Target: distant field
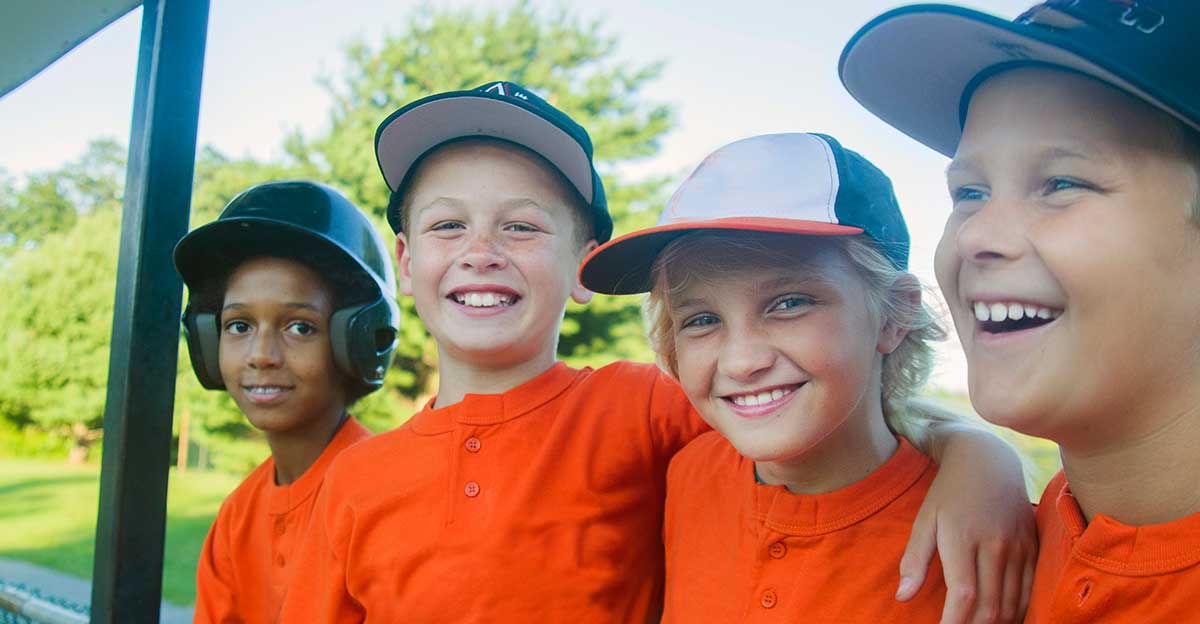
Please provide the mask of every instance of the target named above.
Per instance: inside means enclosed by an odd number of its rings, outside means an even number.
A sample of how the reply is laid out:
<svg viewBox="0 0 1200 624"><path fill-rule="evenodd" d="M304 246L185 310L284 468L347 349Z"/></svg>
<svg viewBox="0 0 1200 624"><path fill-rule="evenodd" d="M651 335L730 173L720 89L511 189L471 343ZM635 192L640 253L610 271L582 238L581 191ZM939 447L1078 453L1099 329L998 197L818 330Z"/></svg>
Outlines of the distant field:
<svg viewBox="0 0 1200 624"><path fill-rule="evenodd" d="M0 458L0 556L18 559L85 578L91 577L99 481L99 466L70 467L59 461ZM180 475L172 469L169 485L168 518L164 571L164 599L177 604L190 606L195 600L194 575L199 552L206 534L222 500L239 482L238 478L216 473L192 472Z"/></svg>

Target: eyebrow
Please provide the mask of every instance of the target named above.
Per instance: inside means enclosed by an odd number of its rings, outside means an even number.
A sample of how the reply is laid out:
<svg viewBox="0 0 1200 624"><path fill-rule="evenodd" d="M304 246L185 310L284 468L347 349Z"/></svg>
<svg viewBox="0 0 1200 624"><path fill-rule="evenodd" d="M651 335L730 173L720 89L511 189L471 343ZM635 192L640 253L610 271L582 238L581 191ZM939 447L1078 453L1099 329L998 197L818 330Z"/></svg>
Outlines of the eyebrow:
<svg viewBox="0 0 1200 624"><path fill-rule="evenodd" d="M1109 158L1104 151L1084 145L1076 148L1058 146L1047 149L1038 155L1038 165L1043 166L1051 162L1064 159L1100 162L1108 162ZM978 170L978 166L970 159L953 159L946 168L945 175L948 177L954 173L965 172L974 172Z"/></svg>
<svg viewBox="0 0 1200 624"><path fill-rule="evenodd" d="M300 309L309 310L319 314L322 311L312 304L302 302L286 302L282 305L292 309ZM245 308L247 304L234 302L226 305L220 310L223 312L237 310Z"/></svg>
<svg viewBox="0 0 1200 624"><path fill-rule="evenodd" d="M802 277L792 276L781 276L766 281L759 285L758 291L769 291L792 287L819 286L832 286L835 281L804 264L799 264L795 270L808 270L812 272ZM671 308L678 310L701 306L707 303L707 299L699 297L690 297L671 303Z"/></svg>

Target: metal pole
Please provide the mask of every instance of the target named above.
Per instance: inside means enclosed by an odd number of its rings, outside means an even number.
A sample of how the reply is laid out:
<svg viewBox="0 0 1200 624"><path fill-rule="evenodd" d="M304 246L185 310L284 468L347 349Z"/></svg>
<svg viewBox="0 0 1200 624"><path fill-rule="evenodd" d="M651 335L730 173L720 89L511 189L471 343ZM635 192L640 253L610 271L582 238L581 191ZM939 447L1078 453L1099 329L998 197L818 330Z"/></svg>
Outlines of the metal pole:
<svg viewBox="0 0 1200 624"><path fill-rule="evenodd" d="M102 470L93 573L91 623L155 623L159 621L167 488L182 286L170 260L173 246L187 230L193 176L200 91L209 6L208 0L149 0L144 5L125 192L104 427Z"/></svg>

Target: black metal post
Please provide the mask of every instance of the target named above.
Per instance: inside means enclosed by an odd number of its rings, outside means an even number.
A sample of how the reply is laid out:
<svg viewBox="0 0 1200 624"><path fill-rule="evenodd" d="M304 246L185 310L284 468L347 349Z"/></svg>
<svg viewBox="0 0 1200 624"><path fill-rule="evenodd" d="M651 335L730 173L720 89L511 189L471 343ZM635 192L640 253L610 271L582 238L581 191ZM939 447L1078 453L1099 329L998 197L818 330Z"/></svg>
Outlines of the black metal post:
<svg viewBox="0 0 1200 624"><path fill-rule="evenodd" d="M161 597L167 490L182 286L170 260L173 246L187 230L193 178L200 93L209 6L209 0L151 0L144 3L125 192L104 427L101 486L93 572L91 623L158 623Z"/></svg>

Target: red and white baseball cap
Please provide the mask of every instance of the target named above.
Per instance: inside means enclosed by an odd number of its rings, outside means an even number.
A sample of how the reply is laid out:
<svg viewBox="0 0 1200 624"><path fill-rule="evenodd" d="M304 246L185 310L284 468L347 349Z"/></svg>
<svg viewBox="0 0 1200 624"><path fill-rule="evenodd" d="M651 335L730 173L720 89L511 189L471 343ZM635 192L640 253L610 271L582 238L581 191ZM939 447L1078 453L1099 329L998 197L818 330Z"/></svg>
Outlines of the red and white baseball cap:
<svg viewBox="0 0 1200 624"><path fill-rule="evenodd" d="M781 133L746 138L720 148L705 159L670 198L656 226L624 235L597 248L582 262L579 275L583 285L596 293L629 294L650 291L650 275L655 259L667 244L683 235L700 230L736 230L785 233L815 236L842 236L864 234L872 238L897 268L906 269L909 250L909 234L888 177L868 161L827 135L807 133Z"/></svg>

